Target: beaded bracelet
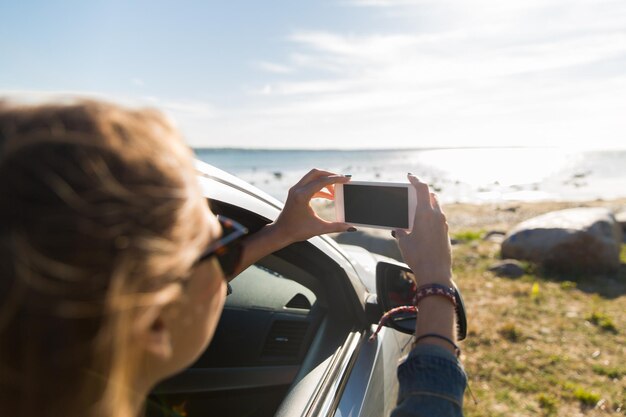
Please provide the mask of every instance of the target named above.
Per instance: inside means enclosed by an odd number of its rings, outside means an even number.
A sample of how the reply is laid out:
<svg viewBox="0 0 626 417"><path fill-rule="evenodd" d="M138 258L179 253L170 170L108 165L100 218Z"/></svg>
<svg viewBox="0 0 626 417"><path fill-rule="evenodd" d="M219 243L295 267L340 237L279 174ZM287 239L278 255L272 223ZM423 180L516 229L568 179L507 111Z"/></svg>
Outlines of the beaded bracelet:
<svg viewBox="0 0 626 417"><path fill-rule="evenodd" d="M419 287L417 290L413 302L415 306L422 300L427 297L432 296L441 296L447 299L452 303L455 308L457 307L456 293L455 289L444 285L438 284L430 284Z"/></svg>
<svg viewBox="0 0 626 417"><path fill-rule="evenodd" d="M456 343L455 343L450 339L446 337L439 334L433 333L427 333L429 334L425 334L418 337L414 340L413 344L414 348L420 340L427 338L435 338L440 339L450 344L454 349L457 359L461 354L461 350Z"/></svg>
<svg viewBox="0 0 626 417"><path fill-rule="evenodd" d="M369 340L372 341L375 339L382 328L393 316L400 314L408 313L413 314L417 314L417 308L414 306L400 306L390 310L383 315L379 321L378 325L376 329L370 337Z"/></svg>

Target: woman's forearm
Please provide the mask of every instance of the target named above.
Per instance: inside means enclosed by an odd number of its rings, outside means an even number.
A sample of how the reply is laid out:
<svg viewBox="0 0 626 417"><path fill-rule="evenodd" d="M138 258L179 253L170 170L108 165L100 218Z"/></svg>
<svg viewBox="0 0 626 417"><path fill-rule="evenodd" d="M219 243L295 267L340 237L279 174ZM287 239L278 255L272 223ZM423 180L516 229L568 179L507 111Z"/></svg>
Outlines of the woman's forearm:
<svg viewBox="0 0 626 417"><path fill-rule="evenodd" d="M419 310L416 322L415 337L417 339L426 334L437 334L446 338L456 343L456 315L454 307L448 299L437 296L433 296L421 300L418 306ZM417 343L426 343L436 345L446 349L452 353L456 353L454 346L444 340L434 337L425 337Z"/></svg>
<svg viewBox="0 0 626 417"><path fill-rule="evenodd" d="M331 222L320 219L310 205L311 199L318 198L333 199L334 191L334 184L341 183L347 183L351 178L322 170L312 169L300 181L290 188L284 207L277 219L257 232L244 239L242 257L234 276L264 257L296 241L303 241L318 235L335 232L341 232L351 229L350 225L340 222Z"/></svg>
<svg viewBox="0 0 626 417"><path fill-rule="evenodd" d="M292 243L290 237L277 228L274 222L265 226L260 230L250 235L243 241L242 256L239 264L233 276L233 278L248 267L264 257Z"/></svg>

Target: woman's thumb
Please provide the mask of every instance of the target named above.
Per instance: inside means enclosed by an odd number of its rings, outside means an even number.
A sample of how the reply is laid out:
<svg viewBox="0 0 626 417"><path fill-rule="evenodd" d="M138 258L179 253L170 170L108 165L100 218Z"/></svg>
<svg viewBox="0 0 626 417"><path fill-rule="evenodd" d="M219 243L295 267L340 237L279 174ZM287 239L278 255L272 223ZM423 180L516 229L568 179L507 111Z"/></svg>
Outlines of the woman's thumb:
<svg viewBox="0 0 626 417"><path fill-rule="evenodd" d="M396 230L392 230L391 235L398 240L407 236L407 231L403 229L394 229Z"/></svg>
<svg viewBox="0 0 626 417"><path fill-rule="evenodd" d="M331 224L333 229L332 232L356 232L357 228L349 224L345 223L336 222Z"/></svg>

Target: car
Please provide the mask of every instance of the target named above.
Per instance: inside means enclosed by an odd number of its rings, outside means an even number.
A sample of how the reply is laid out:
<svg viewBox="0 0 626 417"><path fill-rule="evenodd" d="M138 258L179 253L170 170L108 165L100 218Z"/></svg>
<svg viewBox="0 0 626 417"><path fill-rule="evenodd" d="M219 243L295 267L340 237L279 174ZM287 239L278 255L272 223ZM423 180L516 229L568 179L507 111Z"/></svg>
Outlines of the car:
<svg viewBox="0 0 626 417"><path fill-rule="evenodd" d="M227 297L221 318L210 346L190 368L158 385L149 398L147 416L168 415L236 417L359 416L387 416L396 405L398 388L396 370L399 360L410 350L411 334L384 326L377 337L370 341L371 334L383 312L376 299L376 269L380 263L401 264L356 246L340 245L327 236L319 236L286 247L252 265L231 281L232 294ZM282 203L247 183L206 163L197 161L196 168L202 190L214 212L236 220L253 232L275 219L281 211Z"/></svg>

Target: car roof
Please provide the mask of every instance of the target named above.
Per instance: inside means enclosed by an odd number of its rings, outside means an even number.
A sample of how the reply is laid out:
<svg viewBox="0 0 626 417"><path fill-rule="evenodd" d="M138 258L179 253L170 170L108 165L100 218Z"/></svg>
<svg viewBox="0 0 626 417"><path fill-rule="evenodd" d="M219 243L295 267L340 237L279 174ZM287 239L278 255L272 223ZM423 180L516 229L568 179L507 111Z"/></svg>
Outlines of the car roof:
<svg viewBox="0 0 626 417"><path fill-rule="evenodd" d="M201 181L202 188L206 196L214 196L219 195L221 199L231 197L229 203L245 208L246 203L250 204L252 201L256 201L255 205L258 206L259 200L274 208L277 215L283 207L283 203L262 190L229 173L202 161L196 160L194 162L196 171L201 178L209 179L211 181ZM253 200L247 198L252 196ZM274 219L269 216L268 219Z"/></svg>

